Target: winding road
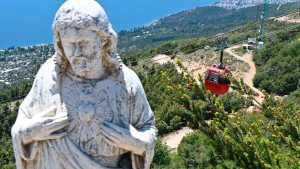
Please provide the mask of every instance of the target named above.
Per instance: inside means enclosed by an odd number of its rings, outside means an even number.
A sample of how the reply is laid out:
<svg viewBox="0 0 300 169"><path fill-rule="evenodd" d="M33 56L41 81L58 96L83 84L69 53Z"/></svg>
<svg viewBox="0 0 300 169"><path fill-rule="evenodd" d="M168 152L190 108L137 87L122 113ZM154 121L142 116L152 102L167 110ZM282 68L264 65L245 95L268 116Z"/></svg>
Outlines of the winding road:
<svg viewBox="0 0 300 169"><path fill-rule="evenodd" d="M242 45L236 45L229 48L225 49L225 52L230 55L235 57L235 58L248 64L250 68L250 69L242 75L244 83L252 89L255 93L255 98L256 102L260 104L264 101L265 95L258 89L254 87L253 82L254 79L256 74L256 66L253 60L253 54L251 53L247 53L242 56L237 55L239 54L234 53L234 49L235 50L242 47Z"/></svg>

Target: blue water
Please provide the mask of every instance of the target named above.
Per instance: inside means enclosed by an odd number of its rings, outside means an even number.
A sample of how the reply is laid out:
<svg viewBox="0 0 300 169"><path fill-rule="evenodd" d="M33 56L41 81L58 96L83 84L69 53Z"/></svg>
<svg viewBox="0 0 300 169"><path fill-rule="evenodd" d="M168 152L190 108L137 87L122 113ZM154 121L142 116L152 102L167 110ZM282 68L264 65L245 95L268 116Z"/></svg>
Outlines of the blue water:
<svg viewBox="0 0 300 169"><path fill-rule="evenodd" d="M42 43L52 43L52 34L51 25L56 11L65 0L2 0L0 3L0 48L5 48L13 46L23 46ZM217 0L98 0L105 8L112 23L115 29L118 31L125 29L132 29L132 28L148 24L164 16L175 13L180 11L210 4Z"/></svg>

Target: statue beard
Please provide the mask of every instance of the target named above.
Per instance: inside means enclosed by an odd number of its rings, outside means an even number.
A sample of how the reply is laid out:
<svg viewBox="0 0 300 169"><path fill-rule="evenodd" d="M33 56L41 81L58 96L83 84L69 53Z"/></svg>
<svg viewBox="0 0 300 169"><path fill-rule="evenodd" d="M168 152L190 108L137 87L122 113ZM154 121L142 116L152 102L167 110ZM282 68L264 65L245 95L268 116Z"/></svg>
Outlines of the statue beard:
<svg viewBox="0 0 300 169"><path fill-rule="evenodd" d="M90 59L87 57L76 57L75 59L71 60L70 66L72 74L73 74L83 79L102 79L106 74L106 72L103 64L101 60L103 60L98 58Z"/></svg>

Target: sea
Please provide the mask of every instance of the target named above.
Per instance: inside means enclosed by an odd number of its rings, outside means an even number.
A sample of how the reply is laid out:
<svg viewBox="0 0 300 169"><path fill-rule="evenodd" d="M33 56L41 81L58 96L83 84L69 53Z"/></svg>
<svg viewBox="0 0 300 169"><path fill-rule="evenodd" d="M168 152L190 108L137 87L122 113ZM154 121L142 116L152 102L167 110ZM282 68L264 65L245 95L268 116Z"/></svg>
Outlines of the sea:
<svg viewBox="0 0 300 169"><path fill-rule="evenodd" d="M53 36L52 35L52 24L55 13L59 7L66 0L2 0L0 3L0 49L1 49L19 46L26 46L44 43L52 43ZM185 10L193 9L194 8L213 4L217 0L97 0L105 9L115 30L117 31L128 30L138 27L148 25L160 18Z"/></svg>

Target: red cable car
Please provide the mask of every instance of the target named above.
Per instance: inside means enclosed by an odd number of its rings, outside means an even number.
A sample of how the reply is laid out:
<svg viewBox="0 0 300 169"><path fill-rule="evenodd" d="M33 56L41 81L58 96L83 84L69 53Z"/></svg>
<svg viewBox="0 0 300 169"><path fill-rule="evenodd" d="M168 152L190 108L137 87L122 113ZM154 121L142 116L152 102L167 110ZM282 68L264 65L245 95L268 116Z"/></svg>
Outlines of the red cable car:
<svg viewBox="0 0 300 169"><path fill-rule="evenodd" d="M224 50L224 46L222 46L220 60L220 65L215 65L211 66L208 68L205 80L205 85L206 89L217 95L223 95L228 92L228 91L230 87L230 83L229 76L231 73L229 68L223 64L223 58Z"/></svg>
<svg viewBox="0 0 300 169"><path fill-rule="evenodd" d="M228 79L230 72L229 68L215 65L212 66L207 69L207 75L205 81L205 85L206 89L217 95L223 95L228 92L228 91L230 87L230 80Z"/></svg>

